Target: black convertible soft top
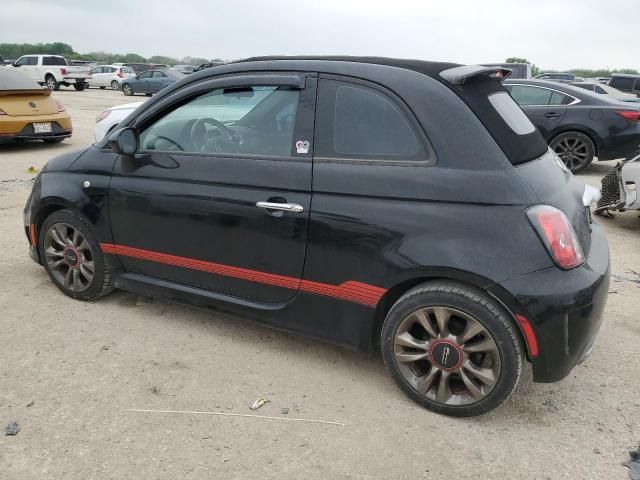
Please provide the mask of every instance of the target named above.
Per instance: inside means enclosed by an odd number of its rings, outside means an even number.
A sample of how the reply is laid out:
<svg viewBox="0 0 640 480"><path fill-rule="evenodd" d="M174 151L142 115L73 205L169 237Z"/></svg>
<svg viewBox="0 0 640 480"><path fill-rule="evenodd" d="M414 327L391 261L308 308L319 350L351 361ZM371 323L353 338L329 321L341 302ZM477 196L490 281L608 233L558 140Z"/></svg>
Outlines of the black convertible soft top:
<svg viewBox="0 0 640 480"><path fill-rule="evenodd" d="M455 92L471 109L496 141L512 164L519 165L540 157L547 151L548 147L544 139L537 129L530 134L520 135L514 132L490 103L489 95L501 91L506 91L500 81L508 76L510 71L501 66L494 67L478 66L466 66L454 63L367 56L263 56L244 59L234 63L252 62L293 61L298 60L348 62L374 64L395 67L413 71L426 75L442 83Z"/></svg>

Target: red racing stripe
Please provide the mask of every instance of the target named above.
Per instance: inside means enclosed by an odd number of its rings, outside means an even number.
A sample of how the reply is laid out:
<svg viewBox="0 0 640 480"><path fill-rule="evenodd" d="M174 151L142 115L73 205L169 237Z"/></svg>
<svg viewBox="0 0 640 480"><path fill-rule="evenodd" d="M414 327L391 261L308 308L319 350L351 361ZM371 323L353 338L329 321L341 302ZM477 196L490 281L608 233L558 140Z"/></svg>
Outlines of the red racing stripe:
<svg viewBox="0 0 640 480"><path fill-rule="evenodd" d="M356 281L348 281L338 285L334 285L308 280L302 280L290 277L200 260L131 247L106 243L101 243L100 247L104 253L129 257L218 275L231 277L253 282L335 298L368 306L375 307L386 290L382 288Z"/></svg>

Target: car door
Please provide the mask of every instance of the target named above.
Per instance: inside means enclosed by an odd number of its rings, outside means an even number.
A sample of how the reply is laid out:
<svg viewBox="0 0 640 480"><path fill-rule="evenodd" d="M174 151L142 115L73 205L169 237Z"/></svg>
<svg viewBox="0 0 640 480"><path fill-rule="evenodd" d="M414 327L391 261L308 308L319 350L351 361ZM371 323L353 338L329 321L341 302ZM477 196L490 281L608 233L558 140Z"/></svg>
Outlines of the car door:
<svg viewBox="0 0 640 480"><path fill-rule="evenodd" d="M137 93L152 93L152 71L146 71L139 74L136 79L134 86L134 91Z"/></svg>
<svg viewBox="0 0 640 480"><path fill-rule="evenodd" d="M559 125L566 113L568 105L578 101L578 99L551 88L539 86L518 84L505 85L513 97L534 124L540 131L545 139L549 141L553 132Z"/></svg>
<svg viewBox="0 0 640 480"><path fill-rule="evenodd" d="M90 84L97 87L104 86L102 80L104 68L105 67L99 66L90 70L91 80L90 79Z"/></svg>
<svg viewBox="0 0 640 480"><path fill-rule="evenodd" d="M150 111L143 113L131 123L140 133L138 153L133 157L121 156L116 161L110 186L109 201L114 245L105 245L106 250L118 254L128 274L155 278L246 300L264 303L282 303L292 298L298 289L304 266L311 195L313 129L316 82L315 77L302 74L253 74L216 79L188 89L192 93L175 92Z"/></svg>
<svg viewBox="0 0 640 480"><path fill-rule="evenodd" d="M14 64L19 67L22 72L27 75L34 80L38 81L42 83L45 80L39 76L38 56L27 55L19 58Z"/></svg>
<svg viewBox="0 0 640 480"><path fill-rule="evenodd" d="M163 88L170 83L168 76L164 73L160 71L154 71L152 76L151 83L152 93L157 93Z"/></svg>

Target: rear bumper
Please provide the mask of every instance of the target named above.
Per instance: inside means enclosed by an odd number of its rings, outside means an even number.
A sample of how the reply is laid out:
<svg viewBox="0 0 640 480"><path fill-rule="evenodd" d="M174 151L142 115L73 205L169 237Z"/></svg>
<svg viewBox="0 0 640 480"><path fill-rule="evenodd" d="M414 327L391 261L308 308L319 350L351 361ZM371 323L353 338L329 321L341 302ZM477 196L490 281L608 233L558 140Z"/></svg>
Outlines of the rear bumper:
<svg viewBox="0 0 640 480"><path fill-rule="evenodd" d="M640 150L640 124L632 129L626 130L622 133L611 135L599 145L598 152L598 160L609 160L625 158L629 158L637 155Z"/></svg>
<svg viewBox="0 0 640 480"><path fill-rule="evenodd" d="M0 120L0 140L5 139L42 139L65 138L72 136L72 125L69 116L62 117L58 114L56 115L45 115L29 117L30 116L20 117L11 117ZM51 123L52 129L51 133L35 133L33 123Z"/></svg>
<svg viewBox="0 0 640 480"><path fill-rule="evenodd" d="M61 83L70 85L87 83L91 81L91 76L88 76L84 77L63 77L63 79Z"/></svg>
<svg viewBox="0 0 640 480"><path fill-rule="evenodd" d="M539 352L535 358L531 358L534 382L554 382L566 377L575 366L586 358L590 351L600 328L608 293L610 268L608 244L603 232L597 224L593 224L590 250L585 264L568 272L552 267L506 281L499 284L514 298L514 305L509 305L515 313L523 314L529 321L533 329L537 340Z"/></svg>

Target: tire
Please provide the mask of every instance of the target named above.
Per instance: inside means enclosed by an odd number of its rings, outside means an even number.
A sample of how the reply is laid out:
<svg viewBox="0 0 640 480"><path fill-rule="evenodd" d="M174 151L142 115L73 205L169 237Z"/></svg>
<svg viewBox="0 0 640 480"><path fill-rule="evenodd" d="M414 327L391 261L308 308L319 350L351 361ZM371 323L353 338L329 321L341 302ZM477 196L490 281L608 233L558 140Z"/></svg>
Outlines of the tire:
<svg viewBox="0 0 640 480"><path fill-rule="evenodd" d="M134 91L132 87L129 83L123 83L121 87L122 91L125 96L132 96L134 95Z"/></svg>
<svg viewBox="0 0 640 480"><path fill-rule="evenodd" d="M86 84L84 83L79 83L81 84L76 83L72 85L76 91L84 91L86 87Z"/></svg>
<svg viewBox="0 0 640 480"><path fill-rule="evenodd" d="M57 144L62 142L65 138L53 138L51 139L43 139L44 143L51 144Z"/></svg>
<svg viewBox="0 0 640 480"><path fill-rule="evenodd" d="M578 173L587 169L592 162L595 156L595 146L592 140L586 135L580 132L574 131L562 133L552 139L549 145L561 159L572 173Z"/></svg>
<svg viewBox="0 0 640 480"><path fill-rule="evenodd" d="M98 87L103 90L106 89L106 88L107 87L103 86Z"/></svg>
<svg viewBox="0 0 640 480"><path fill-rule="evenodd" d="M57 287L66 295L78 300L91 301L102 297L114 290L111 272L112 267L108 257L103 254L100 248L90 225L83 217L69 210L58 210L46 218L40 230L38 245L40 257L50 278ZM74 288L74 284L65 285L64 278L70 277L74 283L77 269L79 279L78 288ZM91 263L94 270L90 282L86 276ZM71 268L69 258L76 259L77 267ZM60 259L60 266L56 268L55 264ZM79 237L73 236L75 231L79 232ZM66 238L63 232L67 232ZM73 273L67 275L69 271Z"/></svg>
<svg viewBox="0 0 640 480"><path fill-rule="evenodd" d="M54 91L58 91L60 88L60 83L56 81L55 77L50 74L45 77L45 86L50 90Z"/></svg>
<svg viewBox="0 0 640 480"><path fill-rule="evenodd" d="M147 97L151 97L153 95L150 93L145 93L145 94Z"/></svg>
<svg viewBox="0 0 640 480"><path fill-rule="evenodd" d="M515 325L497 305L484 293L462 284L448 281L438 281L422 284L405 293L391 308L382 327L381 336L382 356L388 371L401 390L419 405L437 413L460 417L481 415L497 407L509 397L519 381L524 356L522 343ZM446 328L440 328L441 319ZM422 326L427 324L431 332Z"/></svg>
<svg viewBox="0 0 640 480"><path fill-rule="evenodd" d="M112 90L117 91L121 90L120 89L120 85L118 81L114 80L111 82L111 86Z"/></svg>

